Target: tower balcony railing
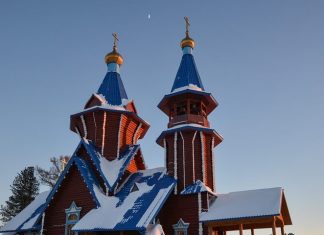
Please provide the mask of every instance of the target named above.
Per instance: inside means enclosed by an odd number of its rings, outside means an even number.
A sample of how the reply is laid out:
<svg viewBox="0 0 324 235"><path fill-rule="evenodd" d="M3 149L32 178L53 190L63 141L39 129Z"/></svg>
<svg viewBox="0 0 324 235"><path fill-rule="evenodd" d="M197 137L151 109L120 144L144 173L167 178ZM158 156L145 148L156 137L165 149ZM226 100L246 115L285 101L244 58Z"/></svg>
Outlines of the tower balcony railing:
<svg viewBox="0 0 324 235"><path fill-rule="evenodd" d="M203 126L208 127L210 126L208 121L206 117L200 115L190 114L182 114L184 115L173 116L175 117L170 117L170 119L168 124L168 128L170 128L176 125L187 124L193 123L195 124L199 124Z"/></svg>

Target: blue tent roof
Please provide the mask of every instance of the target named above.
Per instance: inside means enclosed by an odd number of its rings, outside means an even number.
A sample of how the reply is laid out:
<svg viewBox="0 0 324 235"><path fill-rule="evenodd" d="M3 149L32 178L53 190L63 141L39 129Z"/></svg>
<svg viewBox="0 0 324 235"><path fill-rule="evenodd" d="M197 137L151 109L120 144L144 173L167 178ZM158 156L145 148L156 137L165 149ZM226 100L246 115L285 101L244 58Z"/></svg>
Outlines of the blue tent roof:
<svg viewBox="0 0 324 235"><path fill-rule="evenodd" d="M195 63L194 58L192 54L184 54L182 57L181 63L177 73L176 76L174 83L171 90L172 93L175 89L183 87L188 86L191 84L195 85L204 90L204 88L201 80Z"/></svg>
<svg viewBox="0 0 324 235"><path fill-rule="evenodd" d="M105 98L108 104L113 105L121 105L122 103L122 99L128 99L120 74L116 72L111 72L109 71L106 75L102 83L99 88L97 93L103 95Z"/></svg>

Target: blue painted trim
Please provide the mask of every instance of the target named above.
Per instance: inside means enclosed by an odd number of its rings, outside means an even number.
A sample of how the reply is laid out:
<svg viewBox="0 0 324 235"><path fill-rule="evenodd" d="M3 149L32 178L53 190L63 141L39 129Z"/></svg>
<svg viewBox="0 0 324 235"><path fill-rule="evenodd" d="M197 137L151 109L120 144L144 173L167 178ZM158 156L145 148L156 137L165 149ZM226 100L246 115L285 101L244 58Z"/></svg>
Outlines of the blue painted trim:
<svg viewBox="0 0 324 235"><path fill-rule="evenodd" d="M75 160L77 157L74 152L74 154L69 161L64 170L61 174L55 185L46 200L46 208L47 206L56 192L60 186L65 177L65 176L68 172L73 164L74 162L75 164ZM100 206L98 199L96 198L94 193L92 194L94 198L97 205L98 206ZM79 174L83 177L85 176L83 174ZM76 151L77 151L80 145L79 143L79 145ZM83 179L86 181L87 183L87 179ZM78 168L78 164L76 164L77 166Z"/></svg>

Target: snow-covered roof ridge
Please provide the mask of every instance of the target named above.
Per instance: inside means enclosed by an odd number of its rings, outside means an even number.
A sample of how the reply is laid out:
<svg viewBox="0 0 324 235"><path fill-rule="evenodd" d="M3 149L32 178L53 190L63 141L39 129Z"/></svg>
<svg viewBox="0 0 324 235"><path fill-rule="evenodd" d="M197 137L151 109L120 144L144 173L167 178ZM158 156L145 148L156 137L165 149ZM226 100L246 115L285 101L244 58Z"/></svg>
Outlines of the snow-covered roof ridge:
<svg viewBox="0 0 324 235"><path fill-rule="evenodd" d="M200 217L200 221L204 222L211 221L216 221L234 219L256 217L268 216L272 216L279 215L281 210L282 196L283 189L280 187L276 187L274 188L270 188L258 189L242 191L232 192L224 194L217 194L217 198L210 207L208 211L201 213Z"/></svg>
<svg viewBox="0 0 324 235"><path fill-rule="evenodd" d="M208 192L214 195L216 195L216 193L211 190L213 189L211 189L202 182L203 181L197 180L195 183L188 185L182 190L180 194L185 195L199 193L204 192Z"/></svg>
<svg viewBox="0 0 324 235"><path fill-rule="evenodd" d="M18 214L8 222L1 228L0 227L0 232L17 232L17 231L30 229L34 227L37 221L41 214L40 210L46 202L46 199L49 193L49 191L45 191L45 192L40 193L31 203Z"/></svg>
<svg viewBox="0 0 324 235"><path fill-rule="evenodd" d="M148 226L155 217L172 191L176 183L175 179L167 175L161 167L160 170L155 169L153 170L142 171L132 174L127 181L116 195L108 197L101 195L99 200L101 205L99 208L92 210L81 219L73 228L74 231L117 231L130 230L145 231ZM136 183L138 190L131 190ZM105 219L110 215L115 215L109 219L110 220Z"/></svg>
<svg viewBox="0 0 324 235"><path fill-rule="evenodd" d="M101 154L92 143L91 141L82 137L81 142L92 160L96 168L105 182L107 186L112 191L117 184L117 183L120 178L126 169L131 160L132 160L140 149L140 145L129 145L126 150L121 153L115 160L109 161L104 157Z"/></svg>

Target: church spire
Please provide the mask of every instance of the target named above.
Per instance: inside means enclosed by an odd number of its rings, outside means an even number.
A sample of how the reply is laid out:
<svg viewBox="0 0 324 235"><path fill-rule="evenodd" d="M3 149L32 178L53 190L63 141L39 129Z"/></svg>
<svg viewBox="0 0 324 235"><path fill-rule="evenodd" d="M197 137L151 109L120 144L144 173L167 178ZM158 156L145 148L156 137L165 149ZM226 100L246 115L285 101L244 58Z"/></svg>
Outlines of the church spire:
<svg viewBox="0 0 324 235"><path fill-rule="evenodd" d="M172 87L171 92L174 92L180 89L185 89L185 88L198 90L203 91L204 89L203 85L198 72L193 55L192 56L192 51L195 46L195 42L189 35L189 28L190 24L189 19L188 17L184 17L186 25L186 34L185 38L182 39L180 44L182 49L183 53L182 59Z"/></svg>
<svg viewBox="0 0 324 235"><path fill-rule="evenodd" d="M165 95L158 106L169 118L168 128L161 133L156 142L165 149L166 159L166 166L168 173L176 178L178 182L174 192L175 194L179 194L190 185L204 184L215 191L213 171L213 148L221 142L222 138L215 130L211 128L208 119L208 115L215 109L218 104L212 94L205 91L196 67L192 51L195 45L195 41L189 36L189 27L190 25L188 17L185 17L186 27L186 36L181 42L181 46L183 53L180 65L170 93Z"/></svg>
<svg viewBox="0 0 324 235"><path fill-rule="evenodd" d="M108 67L108 71L103 81L98 90L97 94L98 94L105 98L106 102L111 105L123 106L124 101L127 101L128 99L122 80L119 73L120 71L120 67L123 63L123 58L121 54L117 50L117 43L119 40L117 33L112 34L114 40L113 45L113 50L105 56L105 61Z"/></svg>

